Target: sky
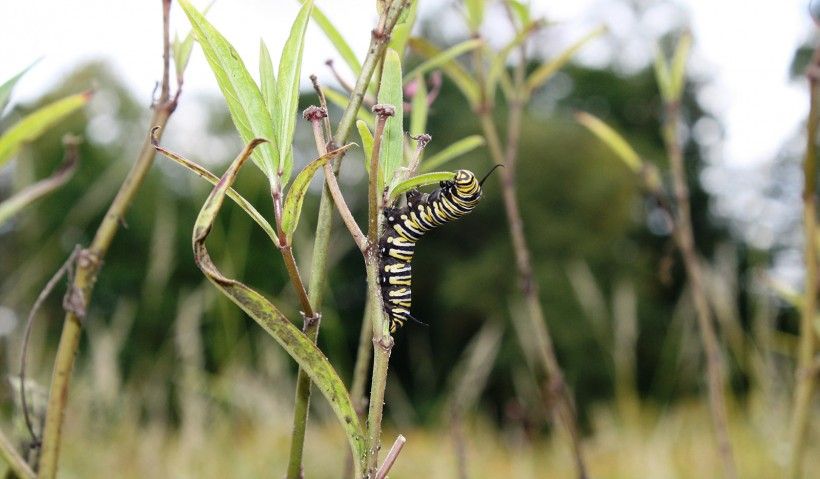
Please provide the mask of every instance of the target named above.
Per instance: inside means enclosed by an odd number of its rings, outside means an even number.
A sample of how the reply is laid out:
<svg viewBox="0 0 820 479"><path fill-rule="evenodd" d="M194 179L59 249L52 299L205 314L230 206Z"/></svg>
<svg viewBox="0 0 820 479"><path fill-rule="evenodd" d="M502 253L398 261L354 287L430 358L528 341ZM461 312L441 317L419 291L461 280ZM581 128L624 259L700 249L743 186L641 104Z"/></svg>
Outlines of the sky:
<svg viewBox="0 0 820 479"><path fill-rule="evenodd" d="M713 159L734 166L752 166L770 161L807 113L806 89L802 82L789 82L788 69L795 48L806 40L814 27L808 18L806 0L744 0L656 2L640 1L636 3L653 6L640 18L633 17L624 3L605 0L533 0L533 9L556 24L553 30L534 39L535 49L553 53L601 22L610 26L610 38L593 43L579 55L579 62L597 66L612 62L626 71L643 66L650 60L657 37L671 27L688 24L696 38L691 63L693 73L710 84L701 93L701 101L718 117L726 131L722 142L712 150ZM148 100L160 73L161 32L160 1L62 0L41 0L25 2L0 1L0 36L3 40L0 79L8 78L37 58L43 58L20 82L11 101L23 102L33 99L55 84L82 60L107 59L138 97ZM299 7L297 0L219 0L208 16L244 57L250 71L256 71L259 39L263 38L272 51L284 43L288 28ZM375 16L373 0L315 0L358 52L365 52ZM333 84L324 62L334 51L317 27L310 27L302 76L315 72L329 84ZM200 52L195 52L186 75L186 92L218 95L216 84ZM422 0L422 15L442 14L454 39L464 33L453 1L447 0ZM189 25L177 6L172 12L172 31L185 36ZM488 28L489 40L498 43L510 33L501 28ZM194 1L201 7L205 0Z"/></svg>

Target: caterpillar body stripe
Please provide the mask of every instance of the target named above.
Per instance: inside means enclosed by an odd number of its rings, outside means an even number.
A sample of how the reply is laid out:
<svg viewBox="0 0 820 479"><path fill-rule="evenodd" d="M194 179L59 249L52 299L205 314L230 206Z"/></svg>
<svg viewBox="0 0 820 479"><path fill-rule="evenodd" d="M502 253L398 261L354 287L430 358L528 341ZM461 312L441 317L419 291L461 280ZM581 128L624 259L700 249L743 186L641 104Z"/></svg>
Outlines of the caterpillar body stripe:
<svg viewBox="0 0 820 479"><path fill-rule="evenodd" d="M428 194L413 190L407 193L407 205L401 208L391 207L384 209L385 221L385 230L379 242L380 268L380 279L384 308L390 321L390 330L392 334L409 319L415 320L410 312L411 303L412 269L411 264L416 242L427 232L445 223L456 220L472 211L478 203L482 193L481 186L485 178L479 181L473 173L467 170L458 170L452 180L440 182L439 188Z"/></svg>

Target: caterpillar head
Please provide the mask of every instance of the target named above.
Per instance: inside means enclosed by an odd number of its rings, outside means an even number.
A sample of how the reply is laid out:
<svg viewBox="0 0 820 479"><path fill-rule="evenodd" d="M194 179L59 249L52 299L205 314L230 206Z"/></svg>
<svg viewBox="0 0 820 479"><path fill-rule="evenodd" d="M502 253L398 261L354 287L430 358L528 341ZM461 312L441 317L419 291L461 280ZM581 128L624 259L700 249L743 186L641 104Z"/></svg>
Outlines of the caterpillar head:
<svg viewBox="0 0 820 479"><path fill-rule="evenodd" d="M466 196L471 195L480 194L480 186L474 174L468 170L458 170L455 175L453 181L457 189L461 194Z"/></svg>

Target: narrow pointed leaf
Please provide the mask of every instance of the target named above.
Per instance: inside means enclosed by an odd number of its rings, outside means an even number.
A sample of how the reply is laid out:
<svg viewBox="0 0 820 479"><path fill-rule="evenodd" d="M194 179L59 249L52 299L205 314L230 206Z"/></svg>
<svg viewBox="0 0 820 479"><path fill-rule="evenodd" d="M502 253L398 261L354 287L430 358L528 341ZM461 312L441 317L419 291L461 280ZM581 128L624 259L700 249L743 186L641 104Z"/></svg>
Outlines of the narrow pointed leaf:
<svg viewBox="0 0 820 479"><path fill-rule="evenodd" d="M418 0L412 2L412 5L402 13L402 18L394 27L390 37L389 47L397 51L401 57L404 57L405 50L417 17L417 12Z"/></svg>
<svg viewBox="0 0 820 479"><path fill-rule="evenodd" d="M446 50L439 53L420 64L408 73L405 78L405 82L409 81L420 74L424 74L431 70L441 67L447 63L454 62L456 58L465 53L482 46L484 42L480 39L472 39L460 43L451 47Z"/></svg>
<svg viewBox="0 0 820 479"><path fill-rule="evenodd" d="M480 91L479 86L475 79L459 64L456 61L452 60L442 65L442 69L449 78L453 81L468 101L471 107L477 107L480 99ZM429 59L433 58L441 53L441 50L426 40L418 37L414 37L409 40L410 47L417 53L423 57Z"/></svg>
<svg viewBox="0 0 820 479"><path fill-rule="evenodd" d="M577 121L587 128L614 152L632 170L637 173L641 171L643 162L638 154L621 135L608 125L594 115L584 112L577 112L575 115Z"/></svg>
<svg viewBox="0 0 820 479"><path fill-rule="evenodd" d="M685 83L686 71L686 64L692 41L692 36L689 34L684 34L678 43L673 57L670 72L670 94L675 101L680 100Z"/></svg>
<svg viewBox="0 0 820 479"><path fill-rule="evenodd" d="M433 184L437 184L442 181L452 180L454 176L454 172L435 172L425 173L403 181L394 186L389 193L390 200L396 199L401 194L418 187Z"/></svg>
<svg viewBox="0 0 820 479"><path fill-rule="evenodd" d="M656 56L654 64L654 68L656 79L661 96L665 101L669 101L672 97L672 91L671 78L668 63L660 47L656 47Z"/></svg>
<svg viewBox="0 0 820 479"><path fill-rule="evenodd" d="M403 122L403 89L400 57L396 51L389 48L386 50L378 103L395 106L395 115L387 119L382 140L379 161L379 167L382 174L380 187L390 184L398 167L402 164L403 156L403 141L404 137Z"/></svg>
<svg viewBox="0 0 820 479"><path fill-rule="evenodd" d="M543 64L533 71L527 79L527 88L530 93L544 84L558 71L562 68L590 41L606 32L607 30L606 26L602 25L591 31L575 42L549 62Z"/></svg>
<svg viewBox="0 0 820 479"><path fill-rule="evenodd" d="M486 80L487 90L490 95L494 94L496 86L502 74L505 70L510 53L521 45L524 41L528 39L533 32L542 25L538 22L530 22L506 45L494 56Z"/></svg>
<svg viewBox="0 0 820 479"><path fill-rule="evenodd" d="M274 229L270 224L252 204L240 194L232 188L227 189L227 195L253 219L263 230L267 234L274 244L278 244L278 239ZM154 147L158 152L212 184L215 185L219 182L219 177L200 165L176 153L155 144Z"/></svg>
<svg viewBox="0 0 820 479"><path fill-rule="evenodd" d="M351 70L354 76L358 77L361 71L362 66L353 50L344 38L324 13L316 6L314 6L311 13L312 19L322 30ZM305 1L299 0L303 3Z"/></svg>
<svg viewBox="0 0 820 479"><path fill-rule="evenodd" d="M426 132L426 126L429 112L428 99L428 93L424 76L420 74L415 77L416 83L416 89L411 103L410 134L413 136L417 136Z"/></svg>
<svg viewBox="0 0 820 479"><path fill-rule="evenodd" d="M471 32L477 32L480 28L483 22L484 18L485 6L486 0L465 0L465 4L467 16L467 22Z"/></svg>
<svg viewBox="0 0 820 479"><path fill-rule="evenodd" d="M278 150L275 146L276 139L273 128L273 124L259 88L254 81L234 47L190 4L189 0L178 0L188 17L195 35L216 78L219 87L226 100L231 117L243 141L247 142L256 137L263 138L271 142L259 146L254 152L252 158L259 168L266 174L273 190L279 188L277 173L279 163Z"/></svg>
<svg viewBox="0 0 820 479"><path fill-rule="evenodd" d="M355 144L351 143L330 152L310 162L295 178L293 183L289 189L284 203L284 207L282 223L282 229L290 239L298 224L304 199L309 183L319 169L332 159L343 153Z"/></svg>
<svg viewBox="0 0 820 479"><path fill-rule="evenodd" d="M526 25L531 22L530 7L522 2L518 0L507 0L507 3L510 7L518 19L521 25Z"/></svg>
<svg viewBox="0 0 820 479"><path fill-rule="evenodd" d="M422 163L422 170L427 171L437 168L450 161L458 157L468 153L485 144L484 138L480 135L471 135L453 143L441 151L431 157Z"/></svg>
<svg viewBox="0 0 820 479"><path fill-rule="evenodd" d="M330 363L314 343L298 329L265 297L241 282L224 276L213 262L205 246L205 242L223 202L227 190L231 185L239 169L250 154L255 143L251 143L233 163L214 188L199 213L194 228L192 241L196 264L206 276L217 288L257 322L264 330L274 338L308 375L311 380L326 398L345 432L354 458L354 477L362 477L362 468L366 455L366 449L363 430L344 384Z"/></svg>
<svg viewBox="0 0 820 479"><path fill-rule="evenodd" d="M38 59L18 73L0 85L0 112L1 114L9 100L14 87L20 78L41 60Z"/></svg>
<svg viewBox="0 0 820 479"><path fill-rule="evenodd" d="M85 92L60 99L40 108L29 114L13 125L0 136L0 167L12 158L23 144L33 141L55 124L85 105L92 96L91 92Z"/></svg>
<svg viewBox="0 0 820 479"><path fill-rule="evenodd" d="M279 174L283 185L287 184L293 165L293 139L297 114L300 85L301 66L304 48L304 40L313 4L313 0L307 0L303 5L292 26L290 34L283 48L280 60L276 91L278 98L279 111L273 116L274 128L278 136L279 157L281 162L279 166Z"/></svg>
<svg viewBox="0 0 820 479"><path fill-rule="evenodd" d="M177 79L182 79L187 68L193 48L195 37L192 29L181 42L176 35L173 44L173 55ZM206 15L215 2L215 0L212 0L203 10L203 15Z"/></svg>
<svg viewBox="0 0 820 479"><path fill-rule="evenodd" d="M74 151L67 151L65 160L52 175L33 184L26 187L11 197L1 202L0 203L0 228L7 221L24 208L31 204L35 201L47 195L63 185L71 178L76 171L78 163L78 156L76 152L76 146L74 146Z"/></svg>
<svg viewBox="0 0 820 479"><path fill-rule="evenodd" d="M278 98L276 93L277 87L275 73L273 69L272 60L268 49L264 41L260 39L260 56L259 61L261 90L262 96L271 118L275 117L279 109L277 104Z"/></svg>
<svg viewBox="0 0 820 479"><path fill-rule="evenodd" d="M365 121L357 120L356 124L362 143L364 154L364 163L365 169L369 178L370 172L370 166L373 147L373 136Z"/></svg>

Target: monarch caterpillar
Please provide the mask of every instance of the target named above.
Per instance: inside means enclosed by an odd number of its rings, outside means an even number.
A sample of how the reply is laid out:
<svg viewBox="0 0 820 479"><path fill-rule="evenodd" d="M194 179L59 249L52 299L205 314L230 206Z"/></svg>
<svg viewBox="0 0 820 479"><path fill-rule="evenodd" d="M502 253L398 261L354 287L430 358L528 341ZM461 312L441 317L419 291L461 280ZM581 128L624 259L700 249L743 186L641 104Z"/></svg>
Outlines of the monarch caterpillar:
<svg viewBox="0 0 820 479"><path fill-rule="evenodd" d="M411 190L406 194L407 204L402 208L390 207L384 209L386 225L379 244L380 266L380 280L384 308L390 321L390 330L392 334L409 319L419 322L410 314L412 273L411 263L416 242L427 232L445 223L456 220L472 211L478 203L482 194L481 186L495 167L479 182L471 171L458 169L452 180L440 182L439 188L428 194L423 194L416 190Z"/></svg>

